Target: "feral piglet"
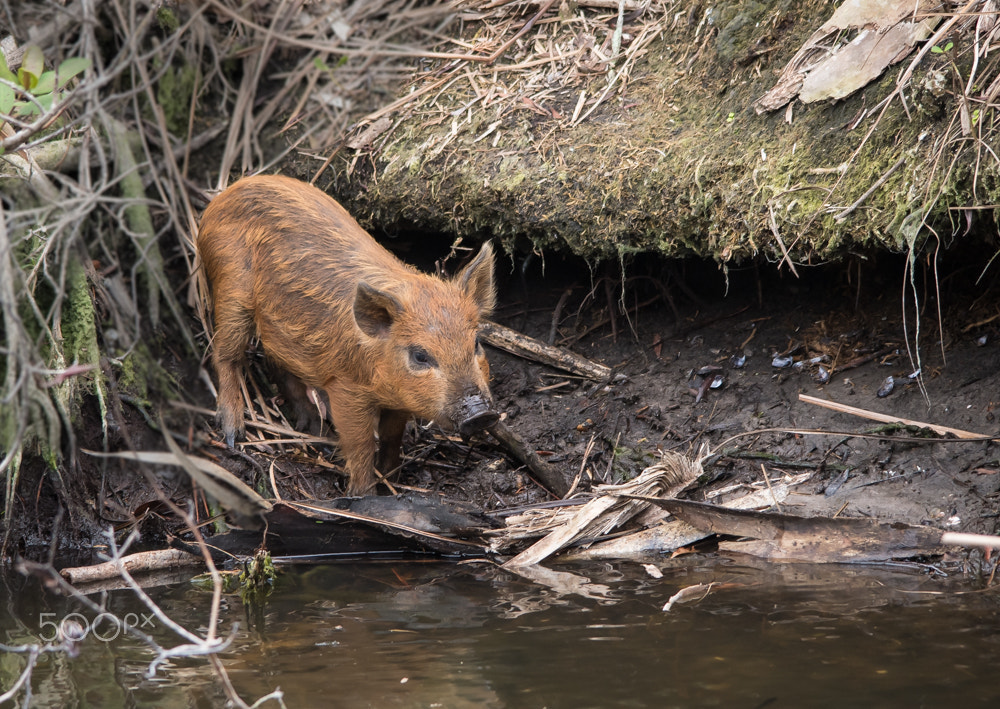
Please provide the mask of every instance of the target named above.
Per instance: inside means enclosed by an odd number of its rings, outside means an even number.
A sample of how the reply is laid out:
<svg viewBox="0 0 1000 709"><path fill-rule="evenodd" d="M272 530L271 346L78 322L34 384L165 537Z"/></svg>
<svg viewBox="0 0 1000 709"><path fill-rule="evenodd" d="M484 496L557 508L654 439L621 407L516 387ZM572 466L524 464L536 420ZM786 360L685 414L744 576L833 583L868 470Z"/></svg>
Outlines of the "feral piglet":
<svg viewBox="0 0 1000 709"><path fill-rule="evenodd" d="M467 435L498 421L488 384L489 366L476 332L480 321L495 304L492 246L487 242L469 264L449 281L419 272L383 249L333 198L307 183L280 176L255 176L238 181L215 198L204 212L197 241L198 252L211 286L214 315L213 361L219 381L218 418L228 446L245 435L241 386L249 341L257 335L267 358L283 370L298 390L324 395L349 476L348 494L361 495L374 488L376 466L384 474L398 466L405 423L413 415Z"/></svg>

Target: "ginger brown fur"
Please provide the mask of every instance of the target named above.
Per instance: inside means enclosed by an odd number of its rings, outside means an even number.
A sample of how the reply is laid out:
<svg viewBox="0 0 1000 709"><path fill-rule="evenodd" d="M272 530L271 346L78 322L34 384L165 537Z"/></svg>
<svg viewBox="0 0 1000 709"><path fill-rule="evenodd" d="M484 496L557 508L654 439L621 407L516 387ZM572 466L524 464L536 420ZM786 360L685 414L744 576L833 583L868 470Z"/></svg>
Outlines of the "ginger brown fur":
<svg viewBox="0 0 1000 709"><path fill-rule="evenodd" d="M485 426L496 419L488 386L489 367L476 335L479 320L491 311L495 302L492 247L487 242L469 265L450 281L427 275L402 262L377 243L335 200L311 185L281 176L257 176L238 181L211 202L202 218L197 245L212 290L215 330L213 360L219 381L218 417L228 444L244 434L243 407L240 391L248 342L257 334L267 358L305 385L325 393L350 478L348 492L361 495L374 487L378 432L382 450L378 462L384 474L398 463L403 428L411 415L435 421L447 428Z"/></svg>

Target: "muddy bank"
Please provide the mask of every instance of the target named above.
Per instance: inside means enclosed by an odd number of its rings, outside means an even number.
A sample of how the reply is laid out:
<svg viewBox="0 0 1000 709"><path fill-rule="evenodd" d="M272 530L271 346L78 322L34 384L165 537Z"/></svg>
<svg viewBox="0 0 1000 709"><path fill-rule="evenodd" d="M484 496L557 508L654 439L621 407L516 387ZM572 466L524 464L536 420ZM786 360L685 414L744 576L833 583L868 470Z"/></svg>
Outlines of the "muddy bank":
<svg viewBox="0 0 1000 709"><path fill-rule="evenodd" d="M845 267L815 268L800 280L751 269L724 273L708 262L647 261L645 269L582 276L576 260L551 258L543 271L540 262L504 266L498 321L537 338L563 344L625 376L624 382L594 383L490 348L493 393L510 426L579 489L630 479L669 449L695 456L707 447L718 454L690 498L716 501L805 473L811 474L781 506L785 514L862 517L985 534L997 532L1000 460L994 443L951 440L919 441L926 432L872 422L802 402L800 393L877 412L987 435L993 435L1000 363L1000 330L992 310L993 281L971 288L957 276L942 279L943 342L935 319L939 300L928 294L921 316L920 378L907 353L906 336L912 337L917 323L900 319L903 259L883 257ZM404 440L404 467L390 479L395 489L433 493L489 513L552 499L527 469L484 434L466 443L439 430L411 425ZM201 411L164 405L169 429L187 451L217 461L260 492L292 500L340 497L347 483L334 445L263 441L227 454L211 414L212 392L193 381L182 400ZM109 522L123 532L137 526L145 542L154 547L180 528L141 475L149 474L179 503L190 495L190 484L178 469L80 456L76 504L61 522L60 544L66 549L89 548ZM34 501L20 495L19 518L30 521L27 539L44 544L53 530L52 477L28 467L21 489L40 491ZM117 447L162 449L162 435L127 404ZM258 361L252 368L274 424L279 423L281 399ZM890 375L896 384L889 396L878 396ZM918 279L929 289L933 284L932 271L922 271ZM978 564L979 552L960 552L958 558ZM98 430L81 443L99 446ZM212 513L198 494L199 515ZM717 389L702 385L719 377Z"/></svg>

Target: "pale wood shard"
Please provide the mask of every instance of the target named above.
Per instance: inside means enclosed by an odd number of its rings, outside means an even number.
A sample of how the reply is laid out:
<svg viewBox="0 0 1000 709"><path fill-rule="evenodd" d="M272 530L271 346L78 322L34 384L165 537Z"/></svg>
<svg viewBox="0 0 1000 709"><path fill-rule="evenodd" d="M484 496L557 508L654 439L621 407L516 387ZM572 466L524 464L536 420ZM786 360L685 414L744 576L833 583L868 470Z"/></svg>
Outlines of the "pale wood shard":
<svg viewBox="0 0 1000 709"><path fill-rule="evenodd" d="M933 27L929 22L901 22L882 34L871 30L864 30L855 40L844 46L820 63L804 78L798 96L804 104L830 99L841 99L853 93L879 77L887 67L902 60L910 53L916 43L925 39L931 34Z"/></svg>
<svg viewBox="0 0 1000 709"><path fill-rule="evenodd" d="M1000 536L953 532L946 532L942 534L941 543L947 545L951 545L967 547L974 547L990 549L1000 549Z"/></svg>

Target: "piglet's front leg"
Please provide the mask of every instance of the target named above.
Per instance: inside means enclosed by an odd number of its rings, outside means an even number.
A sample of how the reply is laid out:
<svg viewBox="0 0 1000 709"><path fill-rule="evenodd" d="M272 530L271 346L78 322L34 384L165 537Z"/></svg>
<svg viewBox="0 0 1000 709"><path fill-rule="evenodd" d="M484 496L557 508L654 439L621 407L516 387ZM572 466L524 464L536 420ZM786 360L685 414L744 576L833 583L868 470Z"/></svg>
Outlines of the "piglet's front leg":
<svg viewBox="0 0 1000 709"><path fill-rule="evenodd" d="M340 449L349 477L347 494L351 496L361 496L367 494L376 485L375 466L375 459L377 451L377 441L375 431L378 411L376 407L350 390L333 384L325 388L330 404L330 417L338 435Z"/></svg>

